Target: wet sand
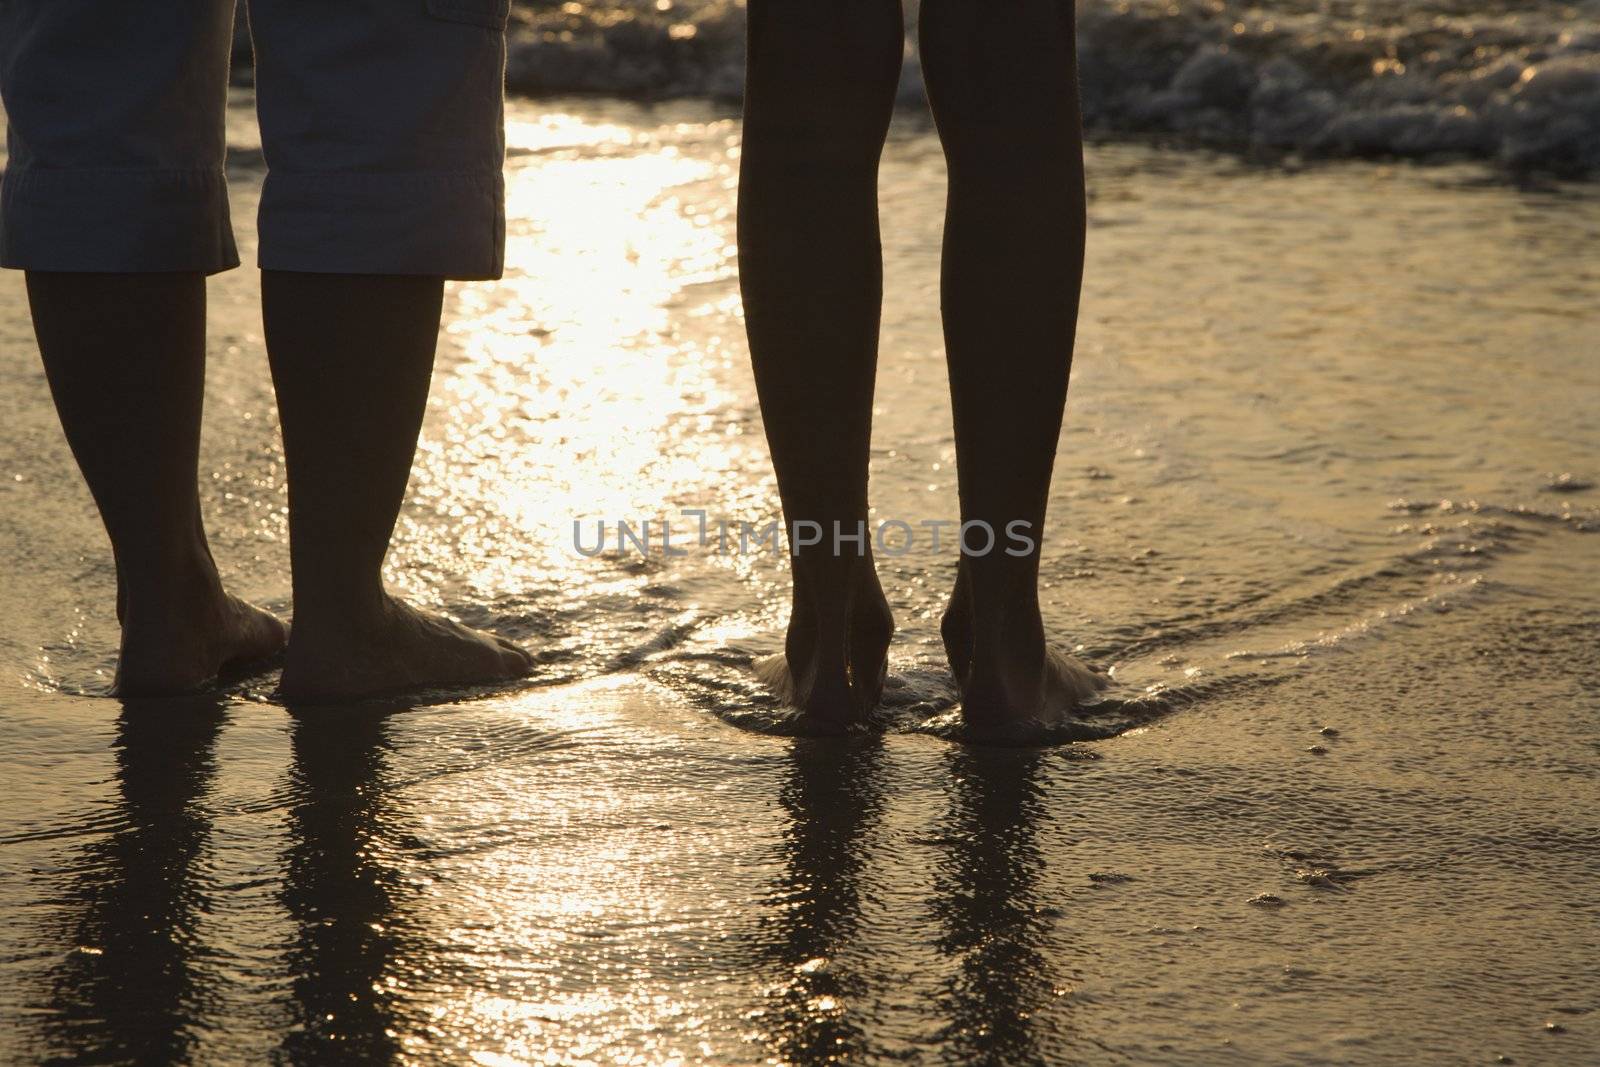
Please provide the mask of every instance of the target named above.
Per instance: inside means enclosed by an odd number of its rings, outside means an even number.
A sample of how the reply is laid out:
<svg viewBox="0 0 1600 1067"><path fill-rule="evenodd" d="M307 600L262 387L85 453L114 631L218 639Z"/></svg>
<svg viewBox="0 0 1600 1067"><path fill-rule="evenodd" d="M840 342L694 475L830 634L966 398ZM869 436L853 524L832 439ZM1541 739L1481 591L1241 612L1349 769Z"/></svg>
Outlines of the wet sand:
<svg viewBox="0 0 1600 1067"><path fill-rule="evenodd" d="M760 732L777 714L748 665L776 648L787 599L781 559L694 546L688 508L764 524L776 507L742 341L731 241L737 123L708 105L560 101L512 106L508 279L452 288L432 407L390 569L398 588L540 650L538 676L514 689L323 712L282 709L266 676L199 700L126 707L104 696L115 652L110 555L50 411L17 276L0 277L0 543L10 564L0 591L0 900L0 1059L9 1062L701 1062L1576 1063L1599 1057L1600 619L1599 317L1593 307L1600 196L1590 185L1511 188L1474 167L1331 166L1296 172L1126 144L1093 148L1086 306L1046 550L1046 614L1057 635L1120 682L1080 723L1085 741L1031 749L964 747L928 732L952 704L935 625L955 567L949 548L883 559L883 581L900 623L886 732L846 741L793 740ZM887 289L872 491L879 521L953 518L953 453L935 313L941 169L935 141L908 115L887 154L883 179ZM288 608L282 465L261 343L255 273L215 279L203 490L218 556L237 593ZM575 552L570 524L670 519L688 555ZM246 259L258 181L244 97L235 115L235 218Z"/></svg>

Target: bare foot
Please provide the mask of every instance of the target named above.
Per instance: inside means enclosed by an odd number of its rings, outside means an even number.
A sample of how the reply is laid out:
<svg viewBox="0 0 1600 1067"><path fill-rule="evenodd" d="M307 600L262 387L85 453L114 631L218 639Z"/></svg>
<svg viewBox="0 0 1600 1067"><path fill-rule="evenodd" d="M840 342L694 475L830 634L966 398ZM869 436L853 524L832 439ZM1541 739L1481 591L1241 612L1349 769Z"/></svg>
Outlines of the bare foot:
<svg viewBox="0 0 1600 1067"><path fill-rule="evenodd" d="M979 729L1008 731L1022 724L1057 722L1110 685L1109 678L1047 642L1036 609L1001 625L1006 635L992 635L980 645L968 596L967 577L964 570L958 574L956 590L941 622L941 635L962 699L962 716L969 726Z"/></svg>
<svg viewBox="0 0 1600 1067"><path fill-rule="evenodd" d="M785 703L796 709L806 724L824 731L835 731L865 720L881 699L886 673L887 650L894 630L893 617L869 558L854 579L847 633L823 634L809 590L799 590L787 637L785 652L764 658L754 665L759 678Z"/></svg>
<svg viewBox="0 0 1600 1067"><path fill-rule="evenodd" d="M379 610L363 620L343 620L336 625L296 620L279 689L284 700L323 703L356 700L377 695L417 689L500 682L526 676L532 670L533 658L513 642L470 628L442 616L417 609L386 595Z"/></svg>
<svg viewBox="0 0 1600 1067"><path fill-rule="evenodd" d="M1019 657L991 664L975 663L961 687L963 717L970 726L1006 730L1020 723L1054 724L1110 685L1109 679L1075 657L1047 645L1039 659L1029 661Z"/></svg>
<svg viewBox="0 0 1600 1067"><path fill-rule="evenodd" d="M122 641L114 694L125 697L169 696L193 691L215 681L219 674L269 660L285 648L289 628L275 616L224 592L218 583L195 596L130 597L123 614Z"/></svg>

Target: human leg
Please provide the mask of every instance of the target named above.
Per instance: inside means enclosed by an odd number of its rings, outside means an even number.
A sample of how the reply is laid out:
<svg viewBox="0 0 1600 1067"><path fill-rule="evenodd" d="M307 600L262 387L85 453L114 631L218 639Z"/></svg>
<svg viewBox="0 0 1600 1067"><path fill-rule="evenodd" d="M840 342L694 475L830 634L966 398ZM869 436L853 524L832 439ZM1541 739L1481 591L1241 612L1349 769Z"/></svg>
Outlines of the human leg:
<svg viewBox="0 0 1600 1067"><path fill-rule="evenodd" d="M755 0L750 4L748 66L738 219L741 286L758 393L787 524L816 524L822 535L816 545L792 545L793 607L783 658L765 664L763 673L784 697L815 719L835 724L858 719L878 701L892 620L874 570L869 544L835 540L836 531L851 538L866 524L869 441L881 298L881 267L876 194L877 165L892 111L904 43L898 0Z"/></svg>

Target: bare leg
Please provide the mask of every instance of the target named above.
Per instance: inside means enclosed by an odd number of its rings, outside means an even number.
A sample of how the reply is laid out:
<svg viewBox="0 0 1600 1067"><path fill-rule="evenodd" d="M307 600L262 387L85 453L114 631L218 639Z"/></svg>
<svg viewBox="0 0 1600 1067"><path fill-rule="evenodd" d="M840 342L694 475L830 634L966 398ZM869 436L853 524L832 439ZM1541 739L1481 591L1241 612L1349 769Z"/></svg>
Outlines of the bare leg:
<svg viewBox="0 0 1600 1067"><path fill-rule="evenodd" d="M263 271L263 303L268 349L281 415L289 487L295 621L281 686L284 697L297 700L351 699L386 691L502 680L527 674L532 659L514 644L405 605L386 593L380 572L408 480L429 387L442 305L443 280L436 277L341 275Z"/></svg>
<svg viewBox="0 0 1600 1067"><path fill-rule="evenodd" d="M762 672L799 709L823 723L837 724L861 718L879 699L892 620L869 551L845 542L837 552L833 530L852 536L866 519L870 426L881 300L881 265L876 196L877 164L890 120L903 50L903 31L898 0L751 0L749 12L749 54L738 218L741 282L757 387L787 523L816 522L824 532L821 543L793 551L794 595L785 656Z"/></svg>
<svg viewBox="0 0 1600 1067"><path fill-rule="evenodd" d="M943 626L947 650L962 692L964 714L974 725L996 725L1058 713L1099 687L1092 675L1047 645L1037 592L1039 550L1071 363L1083 261L1085 204L1072 0L923 0L920 32L924 73L950 172L943 261L942 306L955 420L962 521L987 523L998 541L993 551L964 553L955 592ZM1007 527L1019 521L1034 550L1009 556ZM975 527L970 547L980 550L988 538Z"/></svg>
<svg viewBox="0 0 1600 1067"><path fill-rule="evenodd" d="M118 576L118 615L123 635L115 690L123 696L167 695L194 689L214 679L220 669L267 658L283 647L286 631L280 620L224 593L203 529L196 483L205 368L205 277L198 273L83 274L29 271L26 280L37 339L61 423L111 539Z"/></svg>

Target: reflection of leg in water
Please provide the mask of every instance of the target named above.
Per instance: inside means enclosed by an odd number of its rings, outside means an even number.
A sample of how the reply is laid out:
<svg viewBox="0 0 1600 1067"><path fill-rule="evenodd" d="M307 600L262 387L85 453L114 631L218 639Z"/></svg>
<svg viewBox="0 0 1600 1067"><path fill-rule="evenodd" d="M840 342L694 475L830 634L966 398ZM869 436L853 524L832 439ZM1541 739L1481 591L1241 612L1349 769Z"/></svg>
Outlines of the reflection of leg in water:
<svg viewBox="0 0 1600 1067"><path fill-rule="evenodd" d="M338 699L425 686L497 681L527 674L532 658L511 643L412 608L386 593L380 572L408 479L429 387L441 310L443 279L435 277L328 275L270 271L263 274L263 300L269 353L281 414L290 497L290 521L295 617L281 689L289 699Z"/></svg>
<svg viewBox="0 0 1600 1067"><path fill-rule="evenodd" d="M943 250L942 305L954 413L962 521L987 524L998 542L994 551L964 556L942 632L970 724L981 727L1060 714L1104 684L1082 666L1049 646L1041 618L1037 591L1039 552L1073 349L1084 246L1084 189L1072 0L1016 0L1002 5L976 0L925 0L919 13L923 71L949 168L949 193ZM1034 542L1033 550L1015 557L1003 550L1012 524ZM982 547L984 535L974 534L973 552Z"/></svg>
<svg viewBox="0 0 1600 1067"><path fill-rule="evenodd" d="M213 746L223 720L222 707L203 697L154 704L125 704L115 744L119 805L110 822L119 828L85 849L72 866L74 873L64 904L73 917L62 961L54 975L43 1037L52 1054L29 1057L30 1062L70 1062L161 1064L191 1062L196 1038L194 1023L207 997L196 970L200 922L210 908L203 874L198 869L212 830L202 803L214 775Z"/></svg>
<svg viewBox="0 0 1600 1067"><path fill-rule="evenodd" d="M1037 773L1042 758L1032 751L976 748L955 751L950 760L955 802L943 836L948 842L949 862L941 866L934 910L944 928L939 948L956 962L956 975L940 1004L949 1021L941 1036L961 1062L1018 1065L1041 1063L1035 1015L1053 1000L1053 977L1042 946L1051 920L1042 914L1037 883L1045 865L1035 835L1041 808Z"/></svg>
<svg viewBox="0 0 1600 1067"><path fill-rule="evenodd" d="M111 539L118 577L117 616L123 627L116 690L126 696L180 693L211 681L221 669L263 660L282 649L286 630L276 618L224 593L202 523L197 478L205 368L205 278L201 273L73 274L29 271L27 285L39 347L62 426Z"/></svg>
<svg viewBox="0 0 1600 1067"><path fill-rule="evenodd" d="M386 977L401 952L392 926L401 882L394 871L380 864L385 811L383 786L386 713L364 710L296 716L293 729L295 803L289 816L290 842L283 902L299 933L289 955L296 1026L283 1039L282 1054L292 1064L386 1063L400 1052Z"/></svg>
<svg viewBox="0 0 1600 1067"><path fill-rule="evenodd" d="M799 740L791 751L790 778L778 797L789 819L783 839L785 873L775 895L780 899L776 914L763 931L763 946L781 970L775 1003L767 1014L768 1041L775 1059L785 1063L854 1062L870 1053L867 1035L851 1016L852 1000L862 992L861 983L839 969L838 954L858 941L866 860L862 840L880 816L883 801L879 764L882 753L876 746L843 752L835 745Z"/></svg>
<svg viewBox="0 0 1600 1067"><path fill-rule="evenodd" d="M771 685L821 726L860 720L878 701L893 622L870 556L848 544L836 553L833 532L852 536L867 517L867 482L871 415L881 298L881 267L876 198L877 165L890 118L902 55L903 31L897 0L752 0L749 11L749 67L740 178L739 233L741 283L757 387L787 523L814 522L824 532L821 543L793 551L793 606L784 655L762 672Z"/></svg>

